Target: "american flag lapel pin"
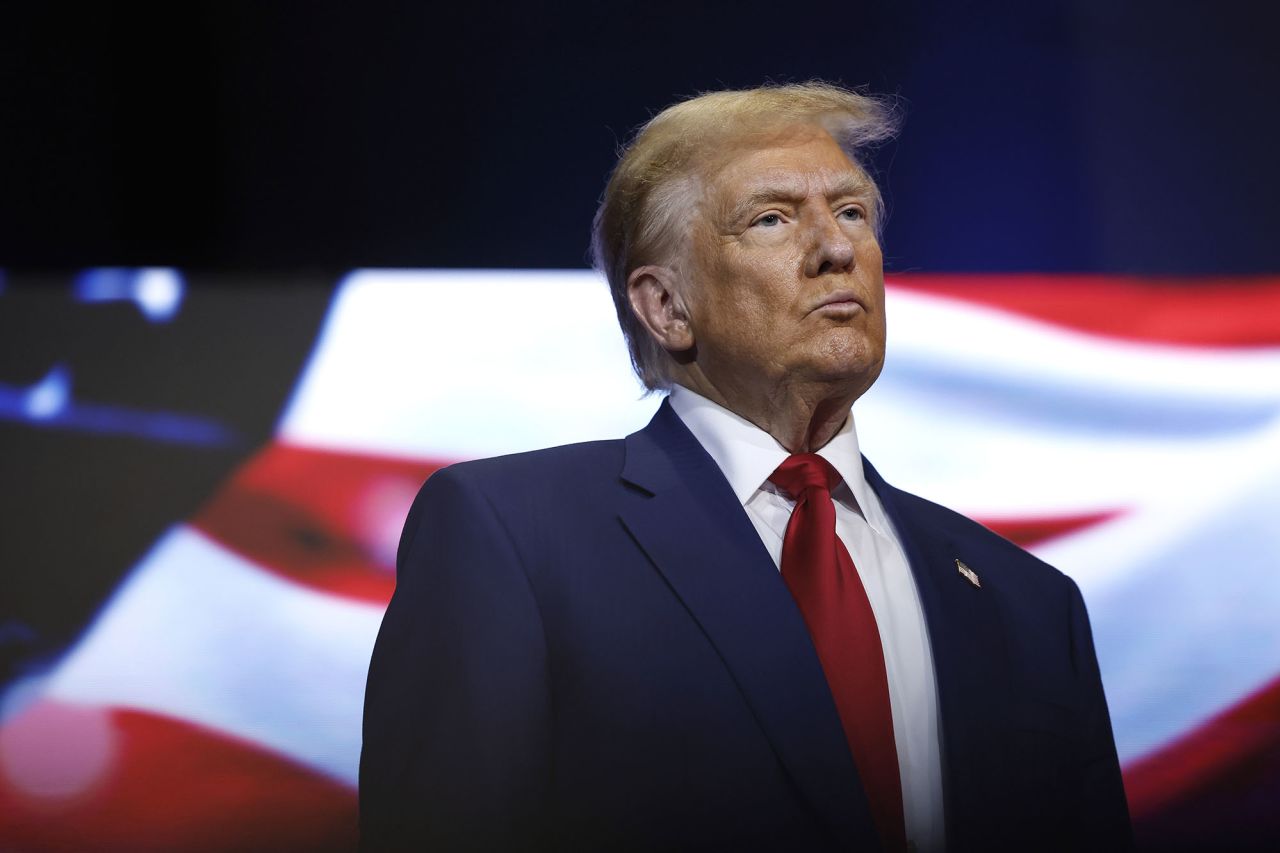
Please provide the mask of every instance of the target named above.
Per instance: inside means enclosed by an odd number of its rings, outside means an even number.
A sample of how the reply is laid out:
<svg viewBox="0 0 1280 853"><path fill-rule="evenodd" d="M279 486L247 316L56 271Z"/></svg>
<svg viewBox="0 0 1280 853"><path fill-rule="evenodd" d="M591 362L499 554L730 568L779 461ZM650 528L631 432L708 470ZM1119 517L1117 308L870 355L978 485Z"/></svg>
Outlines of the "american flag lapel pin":
<svg viewBox="0 0 1280 853"><path fill-rule="evenodd" d="M957 558L955 562L959 573L976 588L981 588L981 584L978 575L964 562Z"/></svg>

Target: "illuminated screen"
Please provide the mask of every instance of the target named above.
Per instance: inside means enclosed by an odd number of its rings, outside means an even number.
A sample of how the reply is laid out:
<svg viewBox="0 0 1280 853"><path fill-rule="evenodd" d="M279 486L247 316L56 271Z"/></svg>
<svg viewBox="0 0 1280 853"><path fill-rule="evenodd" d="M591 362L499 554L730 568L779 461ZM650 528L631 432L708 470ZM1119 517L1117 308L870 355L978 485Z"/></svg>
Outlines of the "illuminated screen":
<svg viewBox="0 0 1280 853"><path fill-rule="evenodd" d="M362 700L368 658L393 581L396 543L411 498L427 475L449 462L626 434L644 425L660 403L634 380L605 285L588 271L358 271L335 280L216 279L155 268L0 283L0 420L4 530L0 623L0 849L352 849ZM970 515L1074 577L1087 601L1138 835L1275 831L1280 790L1280 295L1280 280L1173 282L1108 277L916 276L889 281L889 351L882 379L855 408L861 448L890 482Z"/></svg>

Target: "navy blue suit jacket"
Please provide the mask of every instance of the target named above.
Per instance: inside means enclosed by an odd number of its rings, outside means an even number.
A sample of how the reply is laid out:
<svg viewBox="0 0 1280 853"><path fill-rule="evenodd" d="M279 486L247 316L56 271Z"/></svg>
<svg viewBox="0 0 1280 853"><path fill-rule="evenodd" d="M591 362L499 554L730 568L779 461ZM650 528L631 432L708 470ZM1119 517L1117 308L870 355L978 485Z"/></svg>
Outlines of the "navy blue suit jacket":
<svg viewBox="0 0 1280 853"><path fill-rule="evenodd" d="M879 843L835 707L801 616L760 538L713 460L665 402L648 427L621 441L595 442L455 465L433 474L412 506L400 546L397 586L378 638L369 674L360 775L361 842L366 849L499 850L877 850ZM1002 538L955 513L887 485L868 463L865 472L902 538L922 600L936 667L949 850L1111 850L1130 845L1125 799L1084 605L1074 582ZM980 590L957 573L957 557L979 573Z"/></svg>

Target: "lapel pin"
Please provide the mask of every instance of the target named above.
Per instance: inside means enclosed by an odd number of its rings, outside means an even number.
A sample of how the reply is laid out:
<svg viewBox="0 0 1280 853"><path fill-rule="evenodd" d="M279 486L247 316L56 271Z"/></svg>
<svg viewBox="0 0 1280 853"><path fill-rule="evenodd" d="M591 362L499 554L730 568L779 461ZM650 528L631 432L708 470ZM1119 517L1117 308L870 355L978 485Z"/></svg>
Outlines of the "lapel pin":
<svg viewBox="0 0 1280 853"><path fill-rule="evenodd" d="M957 558L955 562L959 573L976 588L981 588L981 584L978 575L964 562Z"/></svg>

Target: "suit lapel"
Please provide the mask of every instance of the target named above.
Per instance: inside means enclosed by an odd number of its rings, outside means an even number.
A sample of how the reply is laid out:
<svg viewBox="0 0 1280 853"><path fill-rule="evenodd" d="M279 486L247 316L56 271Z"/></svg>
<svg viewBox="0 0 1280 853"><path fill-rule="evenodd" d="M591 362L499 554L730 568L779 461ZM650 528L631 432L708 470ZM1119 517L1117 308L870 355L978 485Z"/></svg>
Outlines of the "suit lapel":
<svg viewBox="0 0 1280 853"><path fill-rule="evenodd" d="M878 843L866 803L826 681L803 620L758 535L718 467L665 401L647 428L627 438L623 479L647 492L649 497L622 513L622 521L714 645L789 774L842 848L873 850Z"/></svg>
<svg viewBox="0 0 1280 853"><path fill-rule="evenodd" d="M990 810L990 802L984 802L982 769L991 763L983 751L999 740L998 731L1009 703L1009 660L995 589L977 589L958 572L956 559L965 560L964 545L939 535L911 508L910 497L887 484L864 458L864 472L899 533L922 602L936 674L942 746L945 807L949 835L955 847L957 828L968 823L970 817ZM981 565L972 566L981 573Z"/></svg>

